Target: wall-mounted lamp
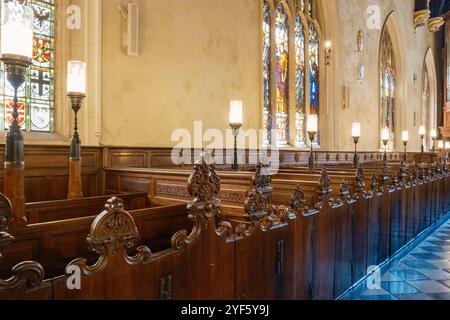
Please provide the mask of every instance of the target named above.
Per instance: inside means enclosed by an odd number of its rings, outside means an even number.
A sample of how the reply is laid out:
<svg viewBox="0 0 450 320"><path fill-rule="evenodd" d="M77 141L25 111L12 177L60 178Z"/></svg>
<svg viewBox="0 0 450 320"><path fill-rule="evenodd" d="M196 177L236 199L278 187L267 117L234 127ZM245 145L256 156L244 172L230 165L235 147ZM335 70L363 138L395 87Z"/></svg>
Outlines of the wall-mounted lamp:
<svg viewBox="0 0 450 320"><path fill-rule="evenodd" d="M359 159L358 156L357 149L357 145L359 141L361 134L361 123L353 123L352 126L352 135L354 142L355 146L355 150L353 159L353 163L356 169L358 166Z"/></svg>
<svg viewBox="0 0 450 320"><path fill-rule="evenodd" d="M402 139L404 146L404 155L403 159L406 164L407 161L407 147L409 139L409 132L407 131L403 131L402 135Z"/></svg>
<svg viewBox="0 0 450 320"><path fill-rule="evenodd" d="M325 49L325 62L327 66L331 64L331 58L332 48L331 50L332 45L331 41L326 41L324 45Z"/></svg>
<svg viewBox="0 0 450 320"><path fill-rule="evenodd" d="M310 140L310 144L311 150L310 148L309 163L309 171L312 172L315 166L315 161L314 150L313 146L315 137L318 132L318 116L312 114L307 116L307 132Z"/></svg>
<svg viewBox="0 0 450 320"><path fill-rule="evenodd" d="M242 127L243 119L243 101L235 100L230 102L229 124L233 131L234 139L234 155L232 169L234 172L239 170L238 160L237 143L237 138L240 132L240 128Z"/></svg>

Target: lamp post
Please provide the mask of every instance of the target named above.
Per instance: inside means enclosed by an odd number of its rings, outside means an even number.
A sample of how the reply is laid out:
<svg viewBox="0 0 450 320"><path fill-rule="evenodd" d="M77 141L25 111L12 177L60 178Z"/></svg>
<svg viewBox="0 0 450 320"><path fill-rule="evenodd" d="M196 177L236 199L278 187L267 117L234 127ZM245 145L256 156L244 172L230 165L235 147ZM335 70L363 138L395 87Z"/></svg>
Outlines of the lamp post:
<svg viewBox="0 0 450 320"><path fill-rule="evenodd" d="M10 199L12 206L12 226L22 226L27 224L25 213L24 163L24 140L19 119L18 89L25 83L25 76L32 60L33 34L33 10L29 7L23 4L16 2L5 2L2 7L1 18L1 29L0 60L3 64L7 75L7 79L14 89L14 101L12 113L12 120L6 135L5 142L4 191L6 196Z"/></svg>
<svg viewBox="0 0 450 320"><path fill-rule="evenodd" d="M403 159L406 165L407 159L407 146L409 139L409 132L407 131L403 131L402 135L402 139L404 146L404 155Z"/></svg>
<svg viewBox="0 0 450 320"><path fill-rule="evenodd" d="M234 152L232 170L235 171L239 170L238 160L237 143L237 138L240 132L240 128L242 127L243 117L243 101L235 100L230 102L229 124L233 131L234 141Z"/></svg>
<svg viewBox="0 0 450 320"><path fill-rule="evenodd" d="M314 152L313 143L317 133L318 133L318 116L316 115L308 115L307 120L307 131L310 141L310 151L308 163L309 170L311 173L314 169L315 165Z"/></svg>
<svg viewBox="0 0 450 320"><path fill-rule="evenodd" d="M69 189L68 198L71 199L83 198L81 175L81 141L78 132L78 120L77 116L78 112L81 108L83 100L86 96L86 63L81 61L68 61L67 86L67 95L69 99L71 107L74 112L74 130L71 141L70 150L69 173Z"/></svg>
<svg viewBox="0 0 450 320"><path fill-rule="evenodd" d="M356 168L358 167L358 163L359 161L357 151L357 145L359 141L361 134L361 123L353 123L352 126L352 135L354 142L355 146L355 150L353 159L353 163Z"/></svg>
<svg viewBox="0 0 450 320"><path fill-rule="evenodd" d="M382 131L381 138L384 145L384 155L383 160L386 164L387 162L387 145L389 140L390 132L388 127L386 127L382 129Z"/></svg>
<svg viewBox="0 0 450 320"><path fill-rule="evenodd" d="M420 126L419 130L419 134L421 139L421 152L423 158L424 155L424 138L426 134L426 130L425 126Z"/></svg>
<svg viewBox="0 0 450 320"><path fill-rule="evenodd" d="M432 139L433 143L432 148L432 152L434 156L435 153L435 144L437 136L437 132L436 129L433 129L430 131L430 135Z"/></svg>

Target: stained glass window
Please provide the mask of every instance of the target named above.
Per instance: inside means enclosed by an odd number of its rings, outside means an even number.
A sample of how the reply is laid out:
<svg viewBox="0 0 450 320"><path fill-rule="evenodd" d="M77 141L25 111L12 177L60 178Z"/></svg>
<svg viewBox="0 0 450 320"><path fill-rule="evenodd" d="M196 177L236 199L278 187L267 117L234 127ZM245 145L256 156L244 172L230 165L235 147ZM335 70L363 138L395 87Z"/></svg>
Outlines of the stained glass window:
<svg viewBox="0 0 450 320"><path fill-rule="evenodd" d="M429 77L428 70L427 66L425 65L423 73L422 88L422 100L421 121L421 125L425 125L426 129L426 137L425 142L427 146L431 138L429 133L431 129L435 129L430 127L430 123L431 101L431 94Z"/></svg>
<svg viewBox="0 0 450 320"><path fill-rule="evenodd" d="M277 143L281 145L288 143L288 130L289 96L288 92L289 46L289 30L288 17L283 5L281 4L277 7L276 14L275 39L276 50L275 53L275 72L276 94L276 119L278 136Z"/></svg>
<svg viewBox="0 0 450 320"><path fill-rule="evenodd" d="M271 124L275 127L277 134L275 141L278 145L286 145L291 141L298 147L302 148L306 147L309 141L306 134L306 119L308 114L319 114L320 78L320 57L321 43L318 22L313 9L314 0L294 0L296 11L292 19L288 14L283 2L274 8L269 7L268 0L262 0L263 10L263 90L264 101L263 110L264 131L266 144L270 139L270 132ZM293 25L292 39L289 39L289 27ZM319 144L319 136L313 143ZM296 92L289 92L290 87ZM271 18L275 19L271 25ZM289 45L293 46L291 51Z"/></svg>
<svg viewBox="0 0 450 320"><path fill-rule="evenodd" d="M55 6L54 0L28 0L27 4L33 8L34 14L34 30L33 53L32 65L29 69L24 85L20 88L18 93L19 101L19 123L24 130L31 131L49 132L53 131L54 125L54 27ZM0 129L7 129L12 121L13 89L6 79L6 75L2 67L0 71L0 100L1 104L0 117Z"/></svg>
<svg viewBox="0 0 450 320"><path fill-rule="evenodd" d="M295 32L296 61L296 145L301 147L306 145L305 118L306 120L305 92L305 36L304 25L302 21L300 16L297 15L296 19Z"/></svg>
<svg viewBox="0 0 450 320"><path fill-rule="evenodd" d="M263 5L263 72L263 93L264 97L263 116L264 144L266 145L270 145L271 141L272 117L271 106L271 94L270 90L271 76L271 15L269 5L267 0L264 0Z"/></svg>
<svg viewBox="0 0 450 320"><path fill-rule="evenodd" d="M396 121L395 116L396 100L395 102L396 86L396 81L395 62L391 38L388 31L386 29L382 35L380 59L380 105L381 119L380 123L381 127L380 130L385 127L389 128L390 134L390 139L388 145L388 149L393 150L395 145L395 127ZM379 145L382 145L381 140Z"/></svg>

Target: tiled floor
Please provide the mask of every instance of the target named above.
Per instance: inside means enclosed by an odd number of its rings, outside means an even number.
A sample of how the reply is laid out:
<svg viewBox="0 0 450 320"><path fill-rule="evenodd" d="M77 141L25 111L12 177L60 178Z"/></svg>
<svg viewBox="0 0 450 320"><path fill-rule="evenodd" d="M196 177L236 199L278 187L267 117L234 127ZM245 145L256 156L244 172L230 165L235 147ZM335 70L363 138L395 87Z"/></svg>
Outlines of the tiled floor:
<svg viewBox="0 0 450 320"><path fill-rule="evenodd" d="M381 276L381 285L375 289L368 289L359 294L350 297L354 300L450 300L450 220L440 228L433 234L414 249L398 263L390 267L388 271Z"/></svg>

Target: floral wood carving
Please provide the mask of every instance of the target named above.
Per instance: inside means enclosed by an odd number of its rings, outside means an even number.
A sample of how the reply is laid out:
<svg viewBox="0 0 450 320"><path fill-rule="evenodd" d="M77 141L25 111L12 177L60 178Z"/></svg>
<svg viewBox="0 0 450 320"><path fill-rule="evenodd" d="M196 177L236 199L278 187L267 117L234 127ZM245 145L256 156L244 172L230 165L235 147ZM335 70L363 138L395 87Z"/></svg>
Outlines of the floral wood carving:
<svg viewBox="0 0 450 320"><path fill-rule="evenodd" d="M188 181L188 189L190 196L194 198L193 201L196 202L205 202L216 201L218 198L220 190L220 178L216 172L214 166L207 163L203 157L194 167L194 173L190 177Z"/></svg>
<svg viewBox="0 0 450 320"><path fill-rule="evenodd" d="M383 163L382 172L382 176L381 174L382 180L385 184L386 184L389 179L389 173L387 161L384 161Z"/></svg>
<svg viewBox="0 0 450 320"><path fill-rule="evenodd" d="M296 212L300 212L307 211L307 207L305 205L305 195L300 185L298 185L292 195L290 205L292 209Z"/></svg>
<svg viewBox="0 0 450 320"><path fill-rule="evenodd" d="M151 256L151 252L148 247L142 246L137 248L137 254L134 256L128 256L127 249L133 248L139 235L133 218L128 212L124 210L123 201L119 198L113 197L107 201L104 211L98 215L92 224L90 232L86 240L91 250L95 252L100 256L97 262L92 266L88 266L86 259L76 259L69 264L66 269L67 270L73 265L77 265L87 275L95 274L104 270L112 258L119 255L123 257L125 262L131 265L139 264L150 260Z"/></svg>
<svg viewBox="0 0 450 320"><path fill-rule="evenodd" d="M263 193L263 195L267 197L271 194L273 189L272 186L272 176L270 170L270 165L265 165L261 163L258 163L255 174L253 178L253 183L255 188Z"/></svg>
<svg viewBox="0 0 450 320"><path fill-rule="evenodd" d="M27 261L15 265L12 269L12 276L6 280L0 279L0 291L5 290L13 290L22 287L26 290L28 290L41 285L45 275L43 267L39 263L32 261ZM1 250L14 241L14 237L6 232L11 221L11 204L8 198L2 194L0 194L0 261L2 257Z"/></svg>
<svg viewBox="0 0 450 320"><path fill-rule="evenodd" d="M331 187L331 179L328 174L327 171L328 170L323 170L321 176L319 183L319 191L318 193L321 198L321 200L324 198L328 197L331 193L332 192Z"/></svg>
<svg viewBox="0 0 450 320"><path fill-rule="evenodd" d="M374 174L371 180L371 188L373 192L377 192L378 191L379 183L377 178Z"/></svg>
<svg viewBox="0 0 450 320"><path fill-rule="evenodd" d="M349 188L349 184L347 179L344 179L341 184L340 191L340 196L345 199L347 199L349 197L350 193Z"/></svg>
<svg viewBox="0 0 450 320"><path fill-rule="evenodd" d="M355 190L359 193L363 193L365 189L365 180L364 182L365 176L364 171L362 166L361 164L358 168L356 176Z"/></svg>
<svg viewBox="0 0 450 320"><path fill-rule="evenodd" d="M202 155L202 159L194 166L194 172L190 177L188 181L188 189L189 193L194 200L188 204L187 209L189 216L192 220L197 221L200 216L208 219L216 216L220 216L220 210L221 204L219 196L221 185L221 180L215 170L215 166L206 161L205 155Z"/></svg>
<svg viewBox="0 0 450 320"><path fill-rule="evenodd" d="M14 237L10 235L10 234L6 232L11 221L11 203L7 197L0 193L0 261L2 257L2 249L8 245L13 241L14 241Z"/></svg>
<svg viewBox="0 0 450 320"><path fill-rule="evenodd" d="M269 214L269 204L267 199L261 191L254 189L250 191L244 205L245 211L244 217L245 217L247 221L251 222L253 225L265 219Z"/></svg>

